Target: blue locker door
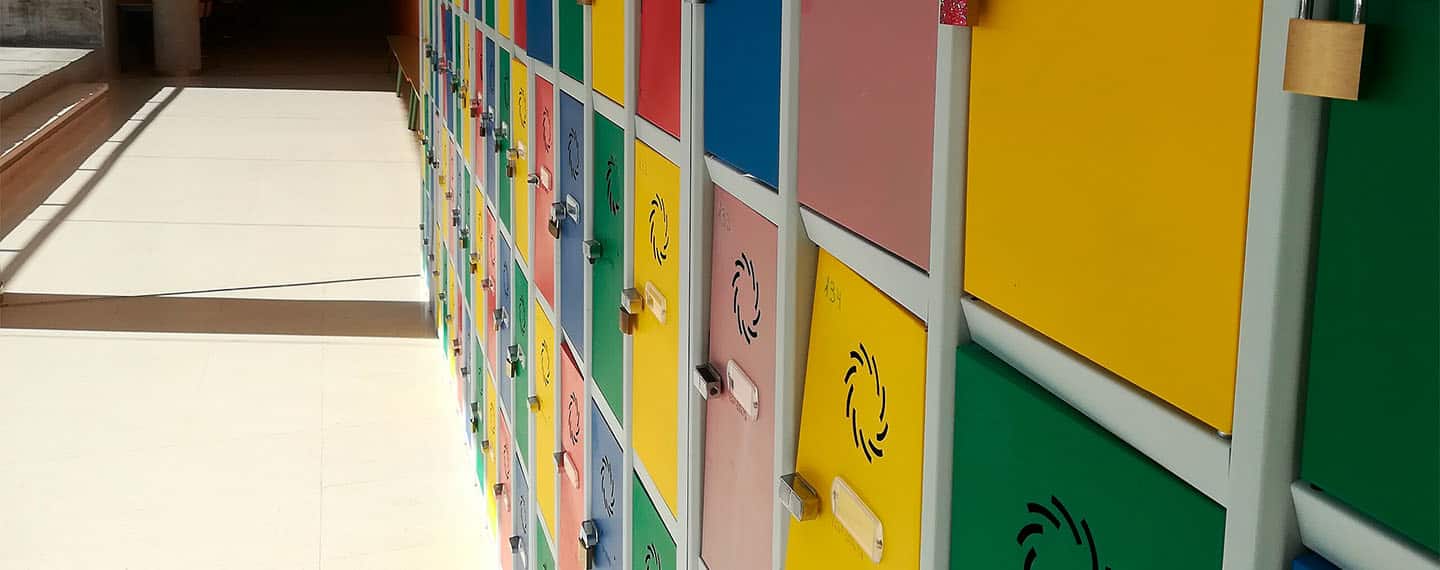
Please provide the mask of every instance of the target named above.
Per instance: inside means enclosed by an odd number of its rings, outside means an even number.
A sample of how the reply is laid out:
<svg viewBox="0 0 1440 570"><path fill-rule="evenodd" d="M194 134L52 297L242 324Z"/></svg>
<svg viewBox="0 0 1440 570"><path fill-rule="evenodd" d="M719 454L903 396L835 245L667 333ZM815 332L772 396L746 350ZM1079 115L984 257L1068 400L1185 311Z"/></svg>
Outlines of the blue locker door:
<svg viewBox="0 0 1440 570"><path fill-rule="evenodd" d="M507 317L502 326L497 325L498 329L496 346L500 353L496 355L498 385L499 393L504 408L514 416L515 409L513 399L513 381L506 369L506 352L511 343L511 328L515 317L511 314L513 287L511 252L502 234L496 232L498 257L496 281L498 289L496 306L504 310Z"/></svg>
<svg viewBox="0 0 1440 570"><path fill-rule="evenodd" d="M495 205L499 204L496 176L495 127L499 121L493 114L497 112L495 64L495 46L492 40L487 38L485 42L484 66L485 70L485 102L486 112L490 113L492 118L487 134L484 154L486 158L485 175L485 188L491 202Z"/></svg>
<svg viewBox="0 0 1440 570"><path fill-rule="evenodd" d="M564 220L562 224L561 238L560 269L561 326L576 352L586 359L584 315L585 299L584 283L585 267L582 250L585 231L583 226ZM584 219L585 206L584 193L585 117L583 104L562 91L560 98L559 125L561 145L558 162L560 200L573 200L580 205L581 219Z"/></svg>
<svg viewBox="0 0 1440 570"><path fill-rule="evenodd" d="M515 455L513 471L514 502L515 508L512 512L512 528L515 529L516 536L520 537L519 552L513 553L514 570L527 570L530 566L528 558L528 552L531 542L533 519L530 508L534 501L528 484L528 475L522 468L521 458ZM510 544L501 544L501 548L511 548Z"/></svg>
<svg viewBox="0 0 1440 570"><path fill-rule="evenodd" d="M629 483L624 474L623 458L619 443L598 408L592 400L590 414L590 433L594 435L589 438L591 460L588 479L589 491L589 518L595 521L599 535L599 543L593 553L591 570L619 570L622 562L622 541L625 524L622 485Z"/></svg>
<svg viewBox="0 0 1440 570"><path fill-rule="evenodd" d="M527 34L525 50L531 57L553 67L553 9L551 0L520 0L527 2L527 8L526 20Z"/></svg>
<svg viewBox="0 0 1440 570"><path fill-rule="evenodd" d="M778 187L778 146L780 59L780 25L781 3L770 0L726 0L705 4L704 71L704 134L706 151L742 173L750 174L773 188Z"/></svg>

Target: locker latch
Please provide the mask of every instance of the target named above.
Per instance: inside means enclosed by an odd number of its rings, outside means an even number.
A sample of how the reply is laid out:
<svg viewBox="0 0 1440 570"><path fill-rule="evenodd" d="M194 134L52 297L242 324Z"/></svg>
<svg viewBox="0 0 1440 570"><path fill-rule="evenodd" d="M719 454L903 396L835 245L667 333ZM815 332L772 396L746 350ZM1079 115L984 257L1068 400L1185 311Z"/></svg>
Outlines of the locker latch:
<svg viewBox="0 0 1440 570"><path fill-rule="evenodd" d="M481 285L482 289L491 289L493 286L493 278L488 276L481 279Z"/></svg>
<svg viewBox="0 0 1440 570"><path fill-rule="evenodd" d="M696 367L692 379L692 384L703 400L708 400L713 397L718 395L721 391L722 384L718 373L710 363L707 362Z"/></svg>
<svg viewBox="0 0 1440 570"><path fill-rule="evenodd" d="M468 227L462 227L459 232L460 245L462 249L469 249L469 231ZM458 218L458 209L456 212Z"/></svg>
<svg viewBox="0 0 1440 570"><path fill-rule="evenodd" d="M480 446L482 450L488 451L490 447L490 441L487 437L486 439L480 439Z"/></svg>
<svg viewBox="0 0 1440 570"><path fill-rule="evenodd" d="M592 6L594 2L594 0L576 0L578 5L587 6Z"/></svg>
<svg viewBox="0 0 1440 570"><path fill-rule="evenodd" d="M457 356L459 356L461 352L461 342L459 338L451 338L452 349L452 353Z"/></svg>
<svg viewBox="0 0 1440 570"><path fill-rule="evenodd" d="M481 115L481 103L478 98L472 98L469 108L469 114L472 119L479 119ZM479 126L480 132L480 136L485 136L485 129L483 124Z"/></svg>
<svg viewBox="0 0 1440 570"><path fill-rule="evenodd" d="M568 219L577 224L580 222L580 209L578 201L572 196L566 196L563 201L558 201L552 204L549 221L550 234L557 239L560 237L560 225L564 219Z"/></svg>
<svg viewBox="0 0 1440 570"><path fill-rule="evenodd" d="M493 493L497 500L499 500L503 497L505 497L504 484L503 482L498 482L493 484L492 489Z"/></svg>
<svg viewBox="0 0 1440 570"><path fill-rule="evenodd" d="M478 433L479 431L480 422L478 417L472 413L470 420L470 425L471 433Z"/></svg>
<svg viewBox="0 0 1440 570"><path fill-rule="evenodd" d="M509 325L508 316L504 308L496 308L493 313L493 320L495 321L497 328L504 329L508 329Z"/></svg>
<svg viewBox="0 0 1440 570"><path fill-rule="evenodd" d="M818 516L820 507L818 492L798 473L792 473L781 476L777 484L777 498L795 521L805 521L814 519Z"/></svg>
<svg viewBox="0 0 1440 570"><path fill-rule="evenodd" d="M523 355L520 345L516 344L511 344L507 349L507 353L506 362L507 366L506 371L508 376L513 378L518 374Z"/></svg>
<svg viewBox="0 0 1440 570"><path fill-rule="evenodd" d="M507 155L506 174L508 178L514 178L516 174L517 160L524 155L523 154L520 147L508 149Z"/></svg>
<svg viewBox="0 0 1440 570"><path fill-rule="evenodd" d="M594 239L588 239L583 242L582 246L585 258L589 264L594 264L602 257L603 251L602 243L598 240Z"/></svg>
<svg viewBox="0 0 1440 570"><path fill-rule="evenodd" d="M461 211L457 208L453 208L450 213L451 215L451 223L452 227L459 226L461 221Z"/></svg>
<svg viewBox="0 0 1440 570"><path fill-rule="evenodd" d="M469 256L469 270L472 275L478 272L478 268L480 261L480 257L478 253L471 253Z"/></svg>
<svg viewBox="0 0 1440 570"><path fill-rule="evenodd" d="M536 394L530 394L527 398L527 405L532 413L540 413L540 400Z"/></svg>
<svg viewBox="0 0 1440 570"><path fill-rule="evenodd" d="M629 335L633 334L634 329L639 312L644 309L645 300L635 288L627 288L622 291L621 296L619 314L619 328L624 335Z"/></svg>
<svg viewBox="0 0 1440 570"><path fill-rule="evenodd" d="M564 450L553 452L554 460L558 470L563 472L567 480L573 487L578 488L579 484L579 477L578 470L573 462L569 458L569 453Z"/></svg>
<svg viewBox="0 0 1440 570"><path fill-rule="evenodd" d="M509 542L512 554L517 560L517 566L521 568L529 567L526 561L526 552L523 537L517 535L509 537Z"/></svg>
<svg viewBox="0 0 1440 570"><path fill-rule="evenodd" d="M600 540L598 526L593 519L582 521L579 536L580 549L578 554L580 558L581 567L587 569L592 568L594 551L598 545Z"/></svg>

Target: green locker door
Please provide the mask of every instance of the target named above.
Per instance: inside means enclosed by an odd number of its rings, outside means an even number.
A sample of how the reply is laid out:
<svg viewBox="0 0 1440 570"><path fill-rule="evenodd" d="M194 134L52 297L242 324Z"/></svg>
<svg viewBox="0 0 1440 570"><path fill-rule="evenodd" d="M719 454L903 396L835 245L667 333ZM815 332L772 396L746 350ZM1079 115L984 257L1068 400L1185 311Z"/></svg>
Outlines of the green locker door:
<svg viewBox="0 0 1440 570"><path fill-rule="evenodd" d="M1225 510L976 344L969 344L958 349L957 364L951 540L951 568L1011 569L1016 568L1217 570L1221 568Z"/></svg>
<svg viewBox="0 0 1440 570"><path fill-rule="evenodd" d="M600 255L593 263L592 292L592 331L591 372L613 414L619 421L624 422L623 407L622 335L619 330L620 295L624 285L624 234L626 228L624 211L624 132L597 112L594 119L593 239L600 244Z"/></svg>
<svg viewBox="0 0 1440 570"><path fill-rule="evenodd" d="M1435 0L1399 0L1365 4L1366 33L1359 101L1330 101L1328 141L1317 219L1319 224L1308 385L1302 453L1302 477L1332 496L1432 550L1440 550L1440 403L1440 321L1440 181L1435 160L1440 154L1440 60L1437 56L1440 14ZM1341 1L1334 13L1351 14L1351 2Z"/></svg>
<svg viewBox="0 0 1440 570"><path fill-rule="evenodd" d="M511 308L513 316L513 330L512 343L518 345L520 357L514 374L513 389L515 408L515 424L514 429L517 445L527 467L533 466L529 443L529 428L531 409L527 404L530 391L528 363L531 359L529 310L531 305L529 299L529 284L521 270L517 257L514 267L514 303Z"/></svg>
<svg viewBox="0 0 1440 570"><path fill-rule="evenodd" d="M558 11L559 41L559 49L558 66L561 72L575 80L583 83L585 58L584 47L584 10L580 2L570 2L560 1Z"/></svg>
<svg viewBox="0 0 1440 570"><path fill-rule="evenodd" d="M536 564L533 566L537 570L556 570L557 567L551 549L550 542L544 528L537 521L531 524L538 531L533 533L537 544Z"/></svg>
<svg viewBox="0 0 1440 570"><path fill-rule="evenodd" d="M632 475L634 511L632 534L632 570L668 570L680 567L676 559L676 545L665 526L656 507L656 502L651 498L637 475Z"/></svg>
<svg viewBox="0 0 1440 570"><path fill-rule="evenodd" d="M497 94L498 101L496 119L500 131L497 135L497 184L499 188L499 208L502 221L507 230L514 236L514 229L512 223L512 192L513 180L508 171L508 150L516 145L519 141L513 141L513 127L510 123L511 111L511 68L509 52L500 48L497 69L499 84Z"/></svg>

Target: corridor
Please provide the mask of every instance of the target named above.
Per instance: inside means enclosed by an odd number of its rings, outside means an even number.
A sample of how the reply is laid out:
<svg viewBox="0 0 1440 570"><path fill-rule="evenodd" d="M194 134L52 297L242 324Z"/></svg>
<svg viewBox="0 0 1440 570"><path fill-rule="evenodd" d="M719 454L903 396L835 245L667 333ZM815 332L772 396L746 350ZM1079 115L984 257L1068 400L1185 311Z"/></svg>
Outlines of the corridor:
<svg viewBox="0 0 1440 570"><path fill-rule="evenodd" d="M180 81L130 77L113 81L107 103L115 127L80 166L18 221L0 241L0 457L0 568L288 569L343 568L476 568L496 556L484 550L492 540L454 388L425 311L415 199L420 166L403 101L395 97L381 39L380 50L285 61L253 52L229 59L218 49L213 73Z"/></svg>

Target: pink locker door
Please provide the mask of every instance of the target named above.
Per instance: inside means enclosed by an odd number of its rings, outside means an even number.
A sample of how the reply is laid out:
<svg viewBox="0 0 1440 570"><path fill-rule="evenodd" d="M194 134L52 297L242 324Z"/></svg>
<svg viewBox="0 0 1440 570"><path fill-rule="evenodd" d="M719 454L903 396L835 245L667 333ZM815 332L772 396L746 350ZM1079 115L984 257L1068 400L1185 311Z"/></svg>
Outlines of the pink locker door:
<svg viewBox="0 0 1440 570"><path fill-rule="evenodd" d="M499 414L499 438L497 456L497 468L501 471L498 478L500 486L499 492L495 494L497 505L499 524L497 536L501 543L499 548L501 564L500 568L507 569L513 568L512 561L512 554L507 541L512 534L514 510L518 504L513 493L513 480L518 474L514 472L516 458L508 422L503 411Z"/></svg>
<svg viewBox="0 0 1440 570"><path fill-rule="evenodd" d="M919 267L928 270L933 121L938 10L934 2L888 2L881 8L869 0L813 0L802 2L800 28L798 151L798 195L802 204ZM861 40L860 30L883 30L883 46Z"/></svg>
<svg viewBox="0 0 1440 570"><path fill-rule="evenodd" d="M640 44L638 82L638 114L675 137L679 138L680 118L681 0L645 0L640 7Z"/></svg>
<svg viewBox="0 0 1440 570"><path fill-rule="evenodd" d="M561 441L562 464L558 464L559 474L559 527L555 532L558 543L558 570L586 570L581 560L578 538L585 515L584 479L585 427L585 404L584 379L572 354L572 346L564 345L560 387L562 392L560 403Z"/></svg>
<svg viewBox="0 0 1440 570"><path fill-rule="evenodd" d="M776 347L774 333L777 227L717 185L714 204L709 337L709 361L721 378L724 391L708 400L705 430L701 555L710 570L746 570L771 566L774 419L773 404Z"/></svg>
<svg viewBox="0 0 1440 570"><path fill-rule="evenodd" d="M535 282L542 295L551 308L555 308L555 265L556 235L551 232L552 205L556 202L554 168L555 117L553 112L554 92L552 84L536 74L534 100L536 129L534 133L536 148L535 174L538 178L533 205L535 224L545 223L544 229L536 227L534 242L534 262Z"/></svg>

